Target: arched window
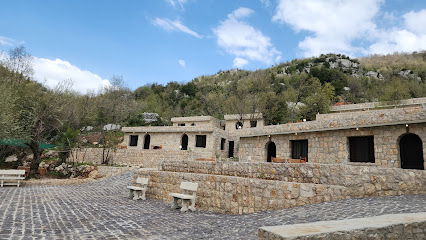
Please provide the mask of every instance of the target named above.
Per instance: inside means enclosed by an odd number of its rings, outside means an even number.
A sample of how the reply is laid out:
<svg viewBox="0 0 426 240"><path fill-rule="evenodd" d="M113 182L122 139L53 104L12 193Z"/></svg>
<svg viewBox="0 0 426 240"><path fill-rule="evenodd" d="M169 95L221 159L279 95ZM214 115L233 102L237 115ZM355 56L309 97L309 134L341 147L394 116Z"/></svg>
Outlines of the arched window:
<svg viewBox="0 0 426 240"><path fill-rule="evenodd" d="M243 122L239 121L238 122L237 121L235 125L236 129L242 129L243 127Z"/></svg>
<svg viewBox="0 0 426 240"><path fill-rule="evenodd" d="M267 145L266 147L267 153L267 162L272 162L272 158L275 158L276 156L276 146L274 142L270 141Z"/></svg>
<svg viewBox="0 0 426 240"><path fill-rule="evenodd" d="M181 150L188 150L188 136L185 134L183 134L181 140Z"/></svg>
<svg viewBox="0 0 426 240"><path fill-rule="evenodd" d="M147 133L144 137L144 145L143 149L150 149L150 135L148 134Z"/></svg>
<svg viewBox="0 0 426 240"><path fill-rule="evenodd" d="M422 141L419 136L415 134L410 133L404 135L400 137L399 145L400 147L400 151L401 167L404 169L415 169L424 170L423 146Z"/></svg>

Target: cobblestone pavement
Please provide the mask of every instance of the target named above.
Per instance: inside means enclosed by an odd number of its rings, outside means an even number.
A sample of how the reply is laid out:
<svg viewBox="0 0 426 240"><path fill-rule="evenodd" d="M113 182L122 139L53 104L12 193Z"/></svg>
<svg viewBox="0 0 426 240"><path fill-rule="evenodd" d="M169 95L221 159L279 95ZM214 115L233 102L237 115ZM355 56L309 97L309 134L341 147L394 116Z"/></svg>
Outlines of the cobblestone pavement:
<svg viewBox="0 0 426 240"><path fill-rule="evenodd" d="M200 211L185 213L170 209L168 204L156 200L134 201L127 198L128 194L125 188L129 183L132 172L98 181L76 185L54 186L32 186L0 188L0 239L175 239L256 239L257 227L326 220L363 217L394 213L418 212L426 211L426 195L358 199L354 199L311 205L289 209L245 215L228 215L204 212Z"/></svg>

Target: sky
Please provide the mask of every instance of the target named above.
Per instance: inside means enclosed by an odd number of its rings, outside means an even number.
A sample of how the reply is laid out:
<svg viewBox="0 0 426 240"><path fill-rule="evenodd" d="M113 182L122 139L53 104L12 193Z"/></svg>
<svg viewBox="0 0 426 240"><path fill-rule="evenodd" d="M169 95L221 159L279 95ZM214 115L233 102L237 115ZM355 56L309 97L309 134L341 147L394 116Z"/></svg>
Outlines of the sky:
<svg viewBox="0 0 426 240"><path fill-rule="evenodd" d="M3 0L0 6L0 50L4 53L17 46L24 46L33 55L34 78L52 88L62 81L73 82L72 88L81 93L96 91L108 85L112 76L121 76L129 88L133 89L151 83L165 84L172 81L185 83L199 76L215 74L219 71L237 68L248 70L265 68L297 58L316 56L325 53L342 53L352 57L426 50L426 0L223 0L67 0Z"/></svg>

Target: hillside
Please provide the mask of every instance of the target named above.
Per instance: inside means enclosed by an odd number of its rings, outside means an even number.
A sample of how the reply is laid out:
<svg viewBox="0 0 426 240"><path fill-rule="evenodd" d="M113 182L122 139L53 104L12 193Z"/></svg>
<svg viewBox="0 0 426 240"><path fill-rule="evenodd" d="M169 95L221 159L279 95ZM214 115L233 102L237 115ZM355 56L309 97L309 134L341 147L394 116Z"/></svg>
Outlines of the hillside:
<svg viewBox="0 0 426 240"><path fill-rule="evenodd" d="M237 69L219 72L215 75L198 77L186 84L170 83L165 86L151 85L141 87L134 91L136 99L145 103L145 111L152 112L157 112L166 119L172 116L209 115L220 117L225 113L237 113L259 111L264 113L269 123L274 124L297 120L302 118L313 119L317 112L327 112L328 105L338 102L344 102L357 103L373 101L387 101L426 96L426 52L407 54L396 54L384 56L373 56L357 59L352 59L346 56L338 54L329 54L314 58L298 59L269 68L255 71L246 71Z"/></svg>
<svg viewBox="0 0 426 240"><path fill-rule="evenodd" d="M54 98L58 105L55 109L63 116L62 125L76 129L86 126L100 127L111 122L125 126L150 125L161 125L168 124L171 117L178 116L209 115L222 118L223 114L263 112L268 124L278 124L304 119L314 119L317 112L324 113L328 111L329 106L337 102L354 103L395 100L426 96L426 52L406 54L396 54L384 56L373 56L357 59L338 54L328 54L313 58L297 59L268 68L255 71L233 70L221 71L214 75L198 77L189 82L182 84L173 81L165 85L153 84L142 86L133 91L123 87L123 80L119 78L112 79L113 87L105 90L102 94L81 96L67 89L47 90L30 80L22 81L22 75L12 73L0 65L0 86L3 90L3 113L15 110L9 106L23 107L21 103L28 98L28 94L37 92ZM159 113L159 120L155 122L145 122L143 112ZM1 121L8 124L14 114L3 114ZM38 96L31 96L31 99L43 99ZM15 82L14 86L9 84Z"/></svg>

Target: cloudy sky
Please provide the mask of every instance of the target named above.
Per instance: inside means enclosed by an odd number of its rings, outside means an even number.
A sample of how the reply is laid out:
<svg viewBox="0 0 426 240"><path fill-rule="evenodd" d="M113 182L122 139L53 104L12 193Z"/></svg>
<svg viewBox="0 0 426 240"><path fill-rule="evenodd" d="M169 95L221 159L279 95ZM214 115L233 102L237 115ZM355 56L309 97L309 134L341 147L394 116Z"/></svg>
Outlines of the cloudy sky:
<svg viewBox="0 0 426 240"><path fill-rule="evenodd" d="M83 93L104 86L113 75L121 75L129 87L133 89L148 83L186 82L198 76L212 74L222 70L237 68L252 70L266 67L296 58L315 56L325 53L342 53L355 57L377 54L426 50L426 1L422 0L227 0L129 0L125 1L111 0L75 0L71 1L57 0L15 0L2 2L0 10L0 50L5 51L16 46L24 45L34 57L35 79L53 87L62 80L73 81L75 89Z"/></svg>

